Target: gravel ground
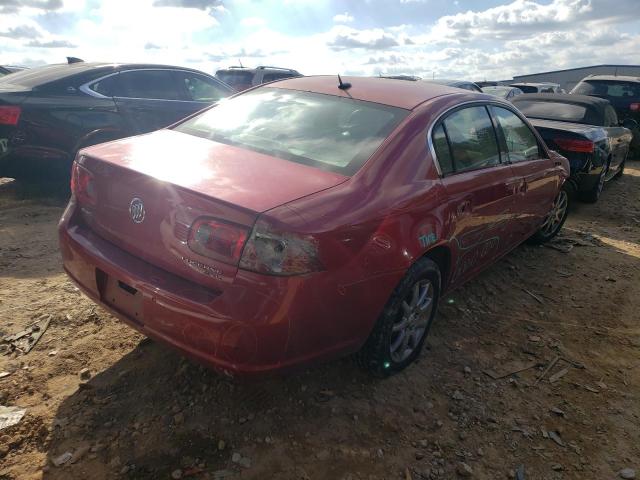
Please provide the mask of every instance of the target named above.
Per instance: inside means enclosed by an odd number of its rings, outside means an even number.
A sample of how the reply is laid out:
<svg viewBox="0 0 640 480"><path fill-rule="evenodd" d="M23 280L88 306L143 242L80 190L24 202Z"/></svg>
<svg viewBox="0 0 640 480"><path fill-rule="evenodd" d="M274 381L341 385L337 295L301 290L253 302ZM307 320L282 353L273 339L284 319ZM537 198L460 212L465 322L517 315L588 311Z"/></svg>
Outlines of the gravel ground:
<svg viewBox="0 0 640 480"><path fill-rule="evenodd" d="M401 374L385 380L371 379L348 358L291 375L246 383L222 377L133 332L81 295L61 271L55 228L65 202L59 198L9 182L0 182L0 336L17 332L37 321L51 321L39 342L27 355L0 355L0 393L0 404L27 409L20 423L0 430L0 479L170 479L445 479L463 477L483 479L604 479L640 477L640 164L634 163L623 178L608 185L598 205L577 204L560 237L547 247L522 246L464 286L447 296L420 360Z"/></svg>

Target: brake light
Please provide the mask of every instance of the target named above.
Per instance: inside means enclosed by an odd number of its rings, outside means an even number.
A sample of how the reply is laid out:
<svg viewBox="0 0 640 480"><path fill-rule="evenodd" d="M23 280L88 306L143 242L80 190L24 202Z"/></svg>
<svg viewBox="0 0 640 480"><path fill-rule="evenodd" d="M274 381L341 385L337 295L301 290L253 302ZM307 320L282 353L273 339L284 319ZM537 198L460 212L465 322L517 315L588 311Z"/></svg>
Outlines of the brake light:
<svg viewBox="0 0 640 480"><path fill-rule="evenodd" d="M640 111L640 103L631 103L630 106L630 110L634 112L636 112Z"/></svg>
<svg viewBox="0 0 640 480"><path fill-rule="evenodd" d="M574 139L560 138L555 138L554 141L560 149L571 152L592 153L595 148L594 142L587 140Z"/></svg>
<svg viewBox="0 0 640 480"><path fill-rule="evenodd" d="M214 258L221 256L236 263L240 258L241 252L249 233L247 228L237 225L213 219L203 218L195 221L191 227L187 245L195 252L207 257Z"/></svg>
<svg viewBox="0 0 640 480"><path fill-rule="evenodd" d="M292 233L275 231L264 221L258 220L244 249L240 263L240 268L261 273L286 276L303 274L321 270L322 266L319 260L317 243L316 239L309 235L300 235Z"/></svg>
<svg viewBox="0 0 640 480"><path fill-rule="evenodd" d="M95 206L97 202L97 198L95 190L93 175L88 170L81 166L75 161L72 168L71 183L71 191L81 205Z"/></svg>
<svg viewBox="0 0 640 480"><path fill-rule="evenodd" d="M17 125L21 114L21 108L18 106L0 106L0 125L8 125L13 126Z"/></svg>

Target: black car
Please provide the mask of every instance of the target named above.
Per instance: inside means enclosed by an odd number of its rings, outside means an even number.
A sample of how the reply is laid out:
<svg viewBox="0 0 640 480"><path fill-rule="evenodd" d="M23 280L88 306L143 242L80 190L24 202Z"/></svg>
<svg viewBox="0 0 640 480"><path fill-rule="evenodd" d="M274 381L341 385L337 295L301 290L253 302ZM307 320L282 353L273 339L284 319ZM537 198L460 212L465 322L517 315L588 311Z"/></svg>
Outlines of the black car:
<svg viewBox="0 0 640 480"><path fill-rule="evenodd" d="M186 68L159 65L89 63L70 58L69 63L35 68L0 77L0 177L37 178L63 175L66 179L72 161L79 148L132 135L145 133L165 127L233 93L231 88L213 77L199 71Z"/></svg>
<svg viewBox="0 0 640 480"><path fill-rule="evenodd" d="M550 149L556 150L569 160L571 167L571 183L584 201L593 202L597 201L604 185L605 181L622 175L632 136L631 131L623 125L634 127L630 120L619 122L616 112L607 100L580 95L568 94L523 94L512 99L512 103L530 120Z"/></svg>
<svg viewBox="0 0 640 480"><path fill-rule="evenodd" d="M640 123L640 77L608 75L593 75L585 78L572 89L571 93L592 96L606 99L611 103L620 119L630 118ZM633 130L632 155L636 158L640 158L640 129L636 128Z"/></svg>

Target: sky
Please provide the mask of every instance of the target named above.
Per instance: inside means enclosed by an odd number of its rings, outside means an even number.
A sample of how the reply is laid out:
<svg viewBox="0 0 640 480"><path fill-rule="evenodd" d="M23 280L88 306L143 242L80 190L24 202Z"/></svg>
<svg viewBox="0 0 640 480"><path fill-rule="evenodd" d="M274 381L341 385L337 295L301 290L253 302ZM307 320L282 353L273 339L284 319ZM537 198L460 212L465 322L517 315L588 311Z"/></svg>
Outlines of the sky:
<svg viewBox="0 0 640 480"><path fill-rule="evenodd" d="M640 64L640 0L266 0L0 0L0 64L34 66L65 61L66 55L92 61L159 63L197 68L208 73L242 62L244 66L271 65L293 68L304 74L350 74L354 75L411 74L426 77L483 80L509 79L514 75L600 64Z"/></svg>

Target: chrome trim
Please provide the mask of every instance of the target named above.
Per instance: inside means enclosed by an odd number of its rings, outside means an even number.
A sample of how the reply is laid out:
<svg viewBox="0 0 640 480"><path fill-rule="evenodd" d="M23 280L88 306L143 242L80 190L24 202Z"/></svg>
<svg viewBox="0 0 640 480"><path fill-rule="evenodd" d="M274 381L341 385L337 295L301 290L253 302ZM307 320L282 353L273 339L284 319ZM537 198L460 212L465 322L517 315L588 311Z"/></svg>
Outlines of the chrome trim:
<svg viewBox="0 0 640 480"><path fill-rule="evenodd" d="M446 114L462 106L477 104L484 106L493 105L505 108L513 113L522 120L531 128L531 126L524 116L510 103L492 99L487 100L472 100L463 102L450 107L441 113L431 124L427 133L427 140L429 149L439 178L444 178L444 176L433 145L432 134L434 128ZM535 128L532 128L537 139L538 137L536 134Z"/></svg>
<svg viewBox="0 0 640 480"><path fill-rule="evenodd" d="M80 86L79 90L86 94L96 98L106 99L119 98L124 98L134 100L150 100L165 101L189 103L197 102L198 103L207 103L205 102L198 102L194 100L180 100L174 99L152 98L126 97L109 97L98 93L90 89L93 84L115 75L119 75L121 73L145 71L158 71L181 72L191 73L197 75L213 79L215 83L219 83L222 87L226 85L214 77L210 77L203 73L181 68L141 68L139 69L128 69L110 73L101 77L92 80Z"/></svg>

